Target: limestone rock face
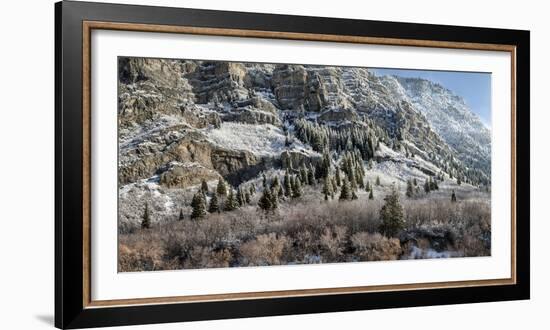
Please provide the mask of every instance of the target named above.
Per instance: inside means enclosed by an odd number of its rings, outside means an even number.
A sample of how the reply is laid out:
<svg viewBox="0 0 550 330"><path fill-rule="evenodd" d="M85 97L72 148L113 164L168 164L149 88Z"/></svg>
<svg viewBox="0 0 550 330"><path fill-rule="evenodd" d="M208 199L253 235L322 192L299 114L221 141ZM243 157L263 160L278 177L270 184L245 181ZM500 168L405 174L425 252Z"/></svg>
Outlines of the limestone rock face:
<svg viewBox="0 0 550 330"><path fill-rule="evenodd" d="M160 176L160 184L169 188L186 188L200 184L204 180L208 181L217 180L222 177L217 172L207 168L197 163L190 163L186 164L174 162L168 164L167 168Z"/></svg>
<svg viewBox="0 0 550 330"><path fill-rule="evenodd" d="M238 101L233 103L234 109L228 114L224 115L223 119L226 121L233 121L251 124L271 124L277 126L281 125L277 108L270 102L256 96L250 98L243 101Z"/></svg>
<svg viewBox="0 0 550 330"><path fill-rule="evenodd" d="M193 90L196 96L196 103L204 104L210 102L218 103L223 102L229 102L244 99L248 97L248 91L244 86L244 79L246 71L243 65L239 63L223 62L204 62L196 68L190 81L193 86Z"/></svg>
<svg viewBox="0 0 550 330"><path fill-rule="evenodd" d="M172 60L139 58L119 58L119 97L118 101L119 125L124 126L136 123L140 124L147 120L152 120L160 114L177 114L182 104L191 101L195 98L192 88L184 77L188 70L194 70L193 65Z"/></svg>
<svg viewBox="0 0 550 330"><path fill-rule="evenodd" d="M299 109L303 107L306 94L307 80L307 73L304 67L299 65L279 65L275 67L273 74L272 81L273 90L278 103L282 109Z"/></svg>
<svg viewBox="0 0 550 330"><path fill-rule="evenodd" d="M212 148L211 144L204 140L200 134L191 133L178 138L173 141L159 141L152 138L140 143L132 148L124 149L119 161L119 182L122 184L132 182L153 176L167 164L174 161L182 163L197 163L207 168L212 168L211 156Z"/></svg>

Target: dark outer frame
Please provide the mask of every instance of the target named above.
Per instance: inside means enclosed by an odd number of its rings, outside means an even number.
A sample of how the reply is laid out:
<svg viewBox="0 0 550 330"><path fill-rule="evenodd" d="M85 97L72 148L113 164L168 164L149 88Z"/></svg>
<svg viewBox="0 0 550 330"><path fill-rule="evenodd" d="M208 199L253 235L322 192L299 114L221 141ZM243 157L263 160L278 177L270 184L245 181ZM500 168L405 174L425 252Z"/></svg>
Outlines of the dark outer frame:
<svg viewBox="0 0 550 330"><path fill-rule="evenodd" d="M61 328L74 328L157 323L329 312L402 307L529 299L530 279L529 231L530 227L530 143L529 139L530 79L530 36L528 31L433 25L249 13L64 1L55 4L55 236L55 326ZM129 23L282 32L303 34L402 39L462 43L477 43L515 46L516 80L515 142L516 162L515 198L516 222L516 272L515 285L486 285L399 291L377 291L364 293L277 297L256 299L119 306L90 307L85 304L83 277L85 273L83 213L88 212L83 202L86 183L83 155L87 152L84 145L83 104L83 21L97 21L119 23Z"/></svg>

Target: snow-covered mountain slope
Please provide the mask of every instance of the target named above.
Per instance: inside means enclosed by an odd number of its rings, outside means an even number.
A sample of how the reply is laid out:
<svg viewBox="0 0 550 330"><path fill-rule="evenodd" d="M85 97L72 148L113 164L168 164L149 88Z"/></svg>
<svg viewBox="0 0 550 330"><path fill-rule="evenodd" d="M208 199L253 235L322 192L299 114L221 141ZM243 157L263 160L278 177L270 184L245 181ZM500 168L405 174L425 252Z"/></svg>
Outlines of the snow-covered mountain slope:
<svg viewBox="0 0 550 330"><path fill-rule="evenodd" d="M470 187L489 185L490 179L491 133L459 97L439 85L424 80L375 75L365 68L220 62L131 58L121 58L119 62L119 180L121 198L134 201L146 195L157 200L159 209L182 196L178 190L192 190L203 180L210 182L222 178L235 187L251 180L257 180L262 172L304 166L318 167L325 153L330 154L332 169L341 166L342 154L352 152L362 158L365 167L387 176L387 181L405 182L408 178L437 177L452 181L458 177ZM127 208L128 218L135 218L131 208Z"/></svg>
<svg viewBox="0 0 550 330"><path fill-rule="evenodd" d="M481 121L479 117L471 111L465 103L464 99L438 84L427 80L414 78L391 77L386 80L396 80L402 87L407 97L417 110L424 114L431 126L456 152L458 158L466 165L471 168L481 170L490 178L491 150L491 132Z"/></svg>

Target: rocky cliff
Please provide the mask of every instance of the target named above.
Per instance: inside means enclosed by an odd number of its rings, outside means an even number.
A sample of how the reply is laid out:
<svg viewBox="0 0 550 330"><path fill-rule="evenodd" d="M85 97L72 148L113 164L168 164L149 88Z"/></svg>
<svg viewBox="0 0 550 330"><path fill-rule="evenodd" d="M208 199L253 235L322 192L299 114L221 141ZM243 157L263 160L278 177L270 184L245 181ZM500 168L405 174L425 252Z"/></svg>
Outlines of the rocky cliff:
<svg viewBox="0 0 550 330"><path fill-rule="evenodd" d="M118 108L119 130L119 172L120 198L133 201L127 205L135 205L135 199L146 194L157 198L158 209L172 204L178 189L183 190L197 186L203 179L209 182L223 178L235 186L258 177L263 171L281 168L289 164L319 166L323 151L330 153L336 163L344 150L358 149L366 164L388 162L434 175L459 176L473 185L488 185L490 178L490 133L459 97L440 86L423 80L376 76L364 68L220 62L164 59L120 58ZM136 216L129 207L121 213L122 221L135 221Z"/></svg>

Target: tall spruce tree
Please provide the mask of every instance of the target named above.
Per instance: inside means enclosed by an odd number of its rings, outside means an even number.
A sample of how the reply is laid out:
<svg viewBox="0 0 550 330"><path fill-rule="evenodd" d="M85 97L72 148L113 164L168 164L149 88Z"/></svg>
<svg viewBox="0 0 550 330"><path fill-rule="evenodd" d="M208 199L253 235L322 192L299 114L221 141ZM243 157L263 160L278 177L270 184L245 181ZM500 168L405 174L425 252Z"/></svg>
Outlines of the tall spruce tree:
<svg viewBox="0 0 550 330"><path fill-rule="evenodd" d="M284 190L284 194L287 198L292 196L292 189L290 176L288 172L289 171L285 171L284 180L283 178Z"/></svg>
<svg viewBox="0 0 550 330"><path fill-rule="evenodd" d="M272 209L271 203L272 199L270 190L269 189L265 189L262 194L258 202L259 207L266 212L267 212Z"/></svg>
<svg viewBox="0 0 550 330"><path fill-rule="evenodd" d="M144 212L142 216L141 227L141 228L145 229L149 229L151 226L151 222L148 205L146 202Z"/></svg>
<svg viewBox="0 0 550 330"><path fill-rule="evenodd" d="M236 200L239 207L241 207L245 204L245 200L243 191L242 191L241 187L238 187L236 196Z"/></svg>
<svg viewBox="0 0 550 330"><path fill-rule="evenodd" d="M407 181L406 195L408 198L412 198L414 194L413 185L412 181L410 179L408 180Z"/></svg>
<svg viewBox="0 0 550 330"><path fill-rule="evenodd" d="M305 162L302 167L300 169L300 178L301 182L305 185L308 185L308 170L305 164Z"/></svg>
<svg viewBox="0 0 550 330"><path fill-rule="evenodd" d="M184 218L183 209L180 209L178 220L180 221L184 220Z"/></svg>
<svg viewBox="0 0 550 330"><path fill-rule="evenodd" d="M229 191L229 193L225 202L224 209L226 211L230 211L234 210L238 208L238 204L237 200L235 196L232 188L230 188Z"/></svg>
<svg viewBox="0 0 550 330"><path fill-rule="evenodd" d="M373 190L371 187L369 194L369 200L373 200L374 198L373 194Z"/></svg>
<svg viewBox="0 0 550 330"><path fill-rule="evenodd" d="M192 209L191 219L198 219L203 218L206 214L206 210L205 199L204 195L202 191L198 191L193 197L191 205Z"/></svg>
<svg viewBox="0 0 550 330"><path fill-rule="evenodd" d="M220 208L218 199L217 194L213 194L212 198L210 200L208 211L210 213L218 213L220 212Z"/></svg>
<svg viewBox="0 0 550 330"><path fill-rule="evenodd" d="M278 200L278 193L271 191L270 193L271 197L271 201L270 199L271 204L270 206L271 210L273 210L277 209L279 205Z"/></svg>
<svg viewBox="0 0 550 330"><path fill-rule="evenodd" d="M335 176L336 182L338 187L342 186L341 185L342 180L341 179L341 175L339 167L336 167Z"/></svg>
<svg viewBox="0 0 550 330"><path fill-rule="evenodd" d="M380 225L380 231L385 235L389 237L393 237L398 234L400 230L404 227L404 222L403 209L399 201L398 193L394 185L392 189L391 193L384 198L385 203L380 211L380 217L382 221Z"/></svg>
<svg viewBox="0 0 550 330"><path fill-rule="evenodd" d="M203 180L202 178L201 185L201 190L203 194L208 194L209 190L209 188L207 183L204 178Z"/></svg>
<svg viewBox="0 0 550 330"><path fill-rule="evenodd" d="M275 176L272 181L271 183L271 187L272 193L273 194L276 196L280 196L281 194L281 187L278 176Z"/></svg>
<svg viewBox="0 0 550 330"><path fill-rule="evenodd" d="M351 189L348 182L347 178L344 177L342 181L341 189L340 193L339 200L347 200L351 199Z"/></svg>
<svg viewBox="0 0 550 330"><path fill-rule="evenodd" d="M299 177L295 177L293 193L293 197L296 198L298 198L302 196L302 185L301 181Z"/></svg>
<svg viewBox="0 0 550 330"><path fill-rule="evenodd" d="M221 177L218 182L218 184L216 190L217 194L218 194L221 196L225 196L227 193L227 188L225 184L225 183Z"/></svg>
<svg viewBox="0 0 550 330"><path fill-rule="evenodd" d="M427 195L430 191L431 190L430 187L429 179L425 181L424 186L424 190Z"/></svg>
<svg viewBox="0 0 550 330"><path fill-rule="evenodd" d="M328 177L324 179L324 183L323 185L322 192L324 195L325 200L328 200L328 196L331 195L332 195L332 188L331 179L332 178Z"/></svg>
<svg viewBox="0 0 550 330"><path fill-rule="evenodd" d="M315 185L316 182L315 177L315 169L312 164L310 164L308 172L308 184L311 185Z"/></svg>
<svg viewBox="0 0 550 330"><path fill-rule="evenodd" d="M378 186L382 185L381 184L379 175L378 177L377 175L375 184Z"/></svg>

